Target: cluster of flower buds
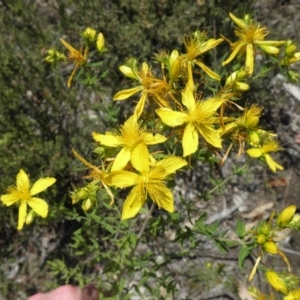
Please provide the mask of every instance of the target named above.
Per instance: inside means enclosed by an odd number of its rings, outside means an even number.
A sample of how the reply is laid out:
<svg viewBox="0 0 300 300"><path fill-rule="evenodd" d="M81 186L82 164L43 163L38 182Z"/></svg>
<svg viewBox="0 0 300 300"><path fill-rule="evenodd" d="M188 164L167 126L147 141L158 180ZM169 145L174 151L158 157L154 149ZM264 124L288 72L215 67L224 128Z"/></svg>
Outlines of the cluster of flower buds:
<svg viewBox="0 0 300 300"><path fill-rule="evenodd" d="M73 189L75 190L71 192L72 205L80 201L83 201L82 205L82 209L85 211L89 210L93 205L96 201L97 197L97 192L99 189L99 185L94 182L92 182L81 188Z"/></svg>

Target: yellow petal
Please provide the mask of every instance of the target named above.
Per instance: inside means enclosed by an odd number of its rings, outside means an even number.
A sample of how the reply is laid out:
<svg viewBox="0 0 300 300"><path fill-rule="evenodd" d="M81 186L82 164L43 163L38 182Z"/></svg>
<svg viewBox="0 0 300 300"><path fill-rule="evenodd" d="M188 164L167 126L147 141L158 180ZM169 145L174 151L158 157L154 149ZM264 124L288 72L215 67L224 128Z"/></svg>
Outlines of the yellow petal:
<svg viewBox="0 0 300 300"><path fill-rule="evenodd" d="M172 192L163 184L157 183L149 183L147 187L147 191L149 195L149 197L160 207L158 208L162 208L171 213L174 212L174 201Z"/></svg>
<svg viewBox="0 0 300 300"><path fill-rule="evenodd" d="M128 196L125 201L123 206L122 215L122 220L135 217L136 215L144 204L146 199L146 196L144 191L143 184L139 184L133 188Z"/></svg>
<svg viewBox="0 0 300 300"><path fill-rule="evenodd" d="M121 188L129 187L130 186L135 185L141 180L141 176L135 173L127 171L122 171L124 170L120 171L116 171L112 172L108 175L107 174L106 180L107 184L115 186Z"/></svg>
<svg viewBox="0 0 300 300"><path fill-rule="evenodd" d="M186 122L187 118L187 114L186 113L174 111L168 108L160 108L155 111L158 115L162 121L164 123L169 126L173 127L181 125Z"/></svg>
<svg viewBox="0 0 300 300"><path fill-rule="evenodd" d="M130 161L131 154L131 150L130 148L125 146L121 150L116 156L112 166L111 171L116 171L124 169L129 161Z"/></svg>
<svg viewBox="0 0 300 300"><path fill-rule="evenodd" d="M23 191L21 192L26 193L30 190L29 189L30 184L28 175L25 173L23 169L21 169L17 175L17 181L16 179L17 189L19 191Z"/></svg>
<svg viewBox="0 0 300 300"><path fill-rule="evenodd" d="M181 168L186 165L187 165L187 162L183 159L180 157L174 156L170 156L156 163L156 166L161 166L164 168L165 172L165 176L173 173L177 170Z"/></svg>
<svg viewBox="0 0 300 300"><path fill-rule="evenodd" d="M246 67L249 74L250 76L253 72L254 68L254 56L253 45L251 44L247 44L246 53Z"/></svg>
<svg viewBox="0 0 300 300"><path fill-rule="evenodd" d="M147 93L143 92L145 93L142 93L141 97L138 102L135 108L134 114L137 116L138 119L140 117L144 110L145 105L147 97Z"/></svg>
<svg viewBox="0 0 300 300"><path fill-rule="evenodd" d="M240 50L242 48L243 44L242 42L238 42L234 44L234 48L230 55L227 59L228 60L223 61L222 66L224 66L232 61L236 56Z"/></svg>
<svg viewBox="0 0 300 300"><path fill-rule="evenodd" d="M212 128L210 125L199 124L198 123L197 128L199 132L208 143L217 148L222 148L222 140L220 135L218 131Z"/></svg>
<svg viewBox="0 0 300 300"><path fill-rule="evenodd" d="M266 162L270 168L275 174L276 170L276 169L283 170L283 167L273 160L273 158L268 154L263 155L265 156Z"/></svg>
<svg viewBox="0 0 300 300"><path fill-rule="evenodd" d="M34 211L36 213L42 217L45 218L47 216L48 212L48 206L47 202L42 199L35 197L31 197L29 201L28 200L28 204Z"/></svg>
<svg viewBox="0 0 300 300"><path fill-rule="evenodd" d="M156 144L165 142L167 139L166 137L160 134L156 134L154 135L151 133L142 133L141 137L143 141L146 145L154 145Z"/></svg>
<svg viewBox="0 0 300 300"><path fill-rule="evenodd" d="M203 53L215 47L222 42L223 42L224 39L222 38L218 38L220 39L215 40L217 39L209 39L206 43L205 42L201 48L201 53Z"/></svg>
<svg viewBox="0 0 300 300"><path fill-rule="evenodd" d="M147 147L144 143L140 143L132 150L131 155L131 162L134 168L140 172L144 174L148 174L150 169L149 152Z"/></svg>
<svg viewBox="0 0 300 300"><path fill-rule="evenodd" d="M262 149L258 148L253 148L249 149L245 152L250 156L256 158L260 157L263 153L262 154Z"/></svg>
<svg viewBox="0 0 300 300"><path fill-rule="evenodd" d="M207 75L213 79L214 79L218 81L222 80L221 79L219 75L214 72L208 67L200 61L199 60L195 60L195 62Z"/></svg>
<svg viewBox="0 0 300 300"><path fill-rule="evenodd" d="M199 142L198 139L198 133L194 125L190 123L185 127L185 129L183 135L182 143L183 149L183 155L184 157L189 155L192 154L197 151Z"/></svg>
<svg viewBox="0 0 300 300"><path fill-rule="evenodd" d="M190 112L193 112L195 109L195 99L193 93L191 89L187 87L182 94L182 102L187 108Z"/></svg>
<svg viewBox="0 0 300 300"><path fill-rule="evenodd" d="M30 196L35 195L43 191L56 182L56 179L51 177L44 177L46 178L42 178L36 181L30 190Z"/></svg>
<svg viewBox="0 0 300 300"><path fill-rule="evenodd" d="M19 208L18 219L18 224L17 229L20 230L23 228L26 218L27 212L27 205L26 201L21 201Z"/></svg>
<svg viewBox="0 0 300 300"><path fill-rule="evenodd" d="M60 39L61 43L71 52L80 52L77 50L68 43L62 39Z"/></svg>
<svg viewBox="0 0 300 300"><path fill-rule="evenodd" d="M111 147L118 147L123 145L123 141L121 140L119 136L109 132L108 131L105 135L94 132L92 134L94 140L101 143L103 145Z"/></svg>
<svg viewBox="0 0 300 300"><path fill-rule="evenodd" d="M133 88L120 91L117 93L115 95L113 99L114 100L124 100L128 98L133 95L142 90L143 87L142 86L138 86Z"/></svg>
<svg viewBox="0 0 300 300"><path fill-rule="evenodd" d="M240 28L244 30L247 30L247 27L245 21L241 19L236 17L231 13L229 13L229 15L233 22Z"/></svg>
<svg viewBox="0 0 300 300"><path fill-rule="evenodd" d="M3 205L10 206L19 201L21 199L18 197L18 193L9 193L11 194L2 195L0 199L1 199L1 201L5 204Z"/></svg>

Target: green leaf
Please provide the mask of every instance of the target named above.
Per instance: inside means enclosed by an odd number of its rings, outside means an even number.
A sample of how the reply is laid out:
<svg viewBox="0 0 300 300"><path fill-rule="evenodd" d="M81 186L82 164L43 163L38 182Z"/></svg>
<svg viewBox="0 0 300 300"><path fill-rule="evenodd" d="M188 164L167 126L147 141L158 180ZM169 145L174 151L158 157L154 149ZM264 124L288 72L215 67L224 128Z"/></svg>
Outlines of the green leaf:
<svg viewBox="0 0 300 300"><path fill-rule="evenodd" d="M238 219L236 223L236 232L239 238L243 238L245 235L246 234L245 225L241 219Z"/></svg>
<svg viewBox="0 0 300 300"><path fill-rule="evenodd" d="M238 264L241 269L243 268L244 262L246 258L251 252L253 248L254 247L251 247L243 246L239 252L239 255Z"/></svg>

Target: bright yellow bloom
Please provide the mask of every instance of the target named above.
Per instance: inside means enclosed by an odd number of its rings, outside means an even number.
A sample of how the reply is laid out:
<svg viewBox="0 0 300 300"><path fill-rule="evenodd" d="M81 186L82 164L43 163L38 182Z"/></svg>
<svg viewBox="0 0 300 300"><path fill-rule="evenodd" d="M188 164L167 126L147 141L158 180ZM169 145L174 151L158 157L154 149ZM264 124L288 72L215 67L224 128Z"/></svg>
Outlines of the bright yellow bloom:
<svg viewBox="0 0 300 300"><path fill-rule="evenodd" d="M277 226L280 227L284 227L288 225L292 220L295 214L296 210L296 206L294 205L290 205L282 211L279 215L277 219Z"/></svg>
<svg viewBox="0 0 300 300"><path fill-rule="evenodd" d="M92 134L95 141L99 142L103 145L110 147L122 147L121 151L117 155L112 166L112 171L122 170L127 164L130 161L132 149L139 143L142 143L146 145L154 145L160 143L166 142L166 137L159 134L154 135L140 128L136 115L132 115L124 124L120 129L120 132L106 132L105 135L93 132Z"/></svg>
<svg viewBox="0 0 300 300"><path fill-rule="evenodd" d="M60 40L65 47L69 50L68 57L69 60L74 61L75 65L73 70L68 80L67 85L69 88L71 84L71 82L72 80L78 67L86 63L87 59L88 48L86 48L84 52L80 51L79 51L74 48L68 43L62 39L60 39Z"/></svg>
<svg viewBox="0 0 300 300"><path fill-rule="evenodd" d="M250 157L258 158L262 156L265 158L266 162L270 168L273 172L276 172L276 169L283 170L283 167L274 161L273 159L268 153L272 152L276 152L282 150L282 149L278 144L276 141L271 141L258 148L253 148L249 149L246 151L248 155L252 156Z"/></svg>
<svg viewBox="0 0 300 300"><path fill-rule="evenodd" d="M12 186L7 189L8 194L2 195L1 200L6 206L10 206L16 203L20 204L19 205L19 212L18 225L17 229L20 230L23 228L27 215L27 205L29 205L33 210L37 214L44 218L48 215L48 204L42 199L33 196L43 191L56 182L56 178L48 177L42 178L36 181L30 189L30 183L28 175L27 175L22 168L17 175L16 180L16 186Z"/></svg>
<svg viewBox="0 0 300 300"><path fill-rule="evenodd" d="M287 295L282 299L285 300L300 300L300 289L296 290L294 290L288 293L288 295Z"/></svg>
<svg viewBox="0 0 300 300"><path fill-rule="evenodd" d="M201 60L195 58L214 48L224 40L222 38L218 39L208 39L205 32L200 32L198 30L185 37L184 42L186 53L181 56L184 64L188 67L188 62L193 63L197 65L210 77L216 80L220 81L220 76L214 72L204 64Z"/></svg>
<svg viewBox="0 0 300 300"><path fill-rule="evenodd" d="M164 80L159 79L154 77L148 65L144 62L140 71L136 70L134 67L130 67L125 65L120 66L120 71L126 76L138 80L140 84L133 88L120 91L114 96L113 100L124 100L137 93L141 91L141 96L135 108L134 114L138 117L142 114L147 99L150 95L156 103L161 107L170 107L165 97L167 93L171 91L171 88L168 83Z"/></svg>
<svg viewBox="0 0 300 300"><path fill-rule="evenodd" d="M233 22L238 26L235 31L236 36L240 39L236 42L230 44L233 50L229 57L223 62L223 66L229 63L239 54L246 52L246 60L245 65L250 76L253 72L254 68L254 58L258 48L264 52L274 55L278 54L280 50L277 47L285 44L285 41L266 41L264 40L268 32L267 28L262 26L258 23L251 19L249 15L245 15L243 19L237 18L232 13L228 13Z"/></svg>
<svg viewBox="0 0 300 300"><path fill-rule="evenodd" d="M186 124L183 135L182 145L184 153L183 154L184 157L194 153L197 151L199 142L199 134L210 144L217 148L222 148L220 134L213 127L214 119L212 118L216 115L216 111L225 100L221 99L213 98L202 101L195 101L195 97L189 87L187 87L182 94L182 103L188 110L184 112L174 111L169 108L161 108L156 110L156 112L164 123L169 126L174 127Z"/></svg>
<svg viewBox="0 0 300 300"><path fill-rule="evenodd" d="M187 164L187 162L180 157L170 156L157 162L152 166L150 166L150 159L148 150L144 143L139 143L132 151L132 156L131 161L133 166L139 173L139 174L127 171L117 171L113 172L108 176L110 180L110 184L117 187L122 188L134 186L124 203L122 214L122 219L132 218L136 216L140 209L144 204L148 195L159 207L164 209L169 212L174 212L174 201L172 191L165 186L166 177Z"/></svg>
<svg viewBox="0 0 300 300"><path fill-rule="evenodd" d="M288 292L288 289L286 284L284 280L274 271L270 270L267 270L265 276L266 274L266 277L271 286L277 291L279 291L285 294L289 293Z"/></svg>

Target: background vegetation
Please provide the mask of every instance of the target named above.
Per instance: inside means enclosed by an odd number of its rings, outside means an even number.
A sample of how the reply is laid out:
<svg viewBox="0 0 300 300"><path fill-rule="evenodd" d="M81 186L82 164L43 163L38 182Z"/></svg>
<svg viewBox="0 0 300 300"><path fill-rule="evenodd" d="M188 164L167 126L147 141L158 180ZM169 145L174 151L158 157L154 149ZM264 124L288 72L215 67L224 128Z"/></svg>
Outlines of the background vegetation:
<svg viewBox="0 0 300 300"><path fill-rule="evenodd" d="M250 11L254 4L253 0L240 1L236 0L174 0L118 0L114 1L96 0L83 1L63 0L15 0L11 1L1 0L0 8L0 89L0 190L14 183L16 175L21 167L28 173L33 181L44 176L54 176L58 183L48 193L46 197L54 208L52 215L45 221L37 220L21 232L16 231L17 211L0 208L0 295L6 299L25 299L29 295L48 286L68 282L76 284L87 281L86 276L97 273L100 265L89 256L82 257L68 245L74 232L79 230L88 239L95 241L94 248L89 246L88 251L100 252L112 247L100 238L109 234L109 228L99 230L97 223L105 227L104 220L96 220L94 225L81 225L83 215L79 215L73 210L68 193L72 188L72 184L79 184L83 169L73 156L70 149L74 148L85 157L93 159L91 131L104 131L118 120L123 120L127 113L126 104L112 103L112 96L118 91L129 86L127 82L118 70L118 66L128 57L133 56L138 57L140 61L150 61L153 54L163 49L182 49L182 39L185 34L197 29L206 30L210 36L217 38L222 34L231 39L233 25L228 16L229 11L238 16ZM58 39L63 38L75 46L79 39L79 34L88 26L104 33L108 50L104 57L101 70L104 74L102 80L89 90L84 90L75 84L70 90L66 86L66 81L71 70L68 65L64 68L56 68L44 62L46 51L50 46L63 49ZM46 261L52 261L52 267L65 268L80 265L79 269L62 274L48 274L49 265ZM207 57L216 71L222 54L222 46L217 56ZM72 241L80 248L85 241L76 240L76 234ZM219 270L211 270L211 273L217 272L215 278L221 275L223 270L221 265ZM85 274L84 279L77 274L81 272ZM33 257L39 257L39 261L35 263ZM66 267L59 265L61 261L65 262ZM119 230L126 232L126 225ZM69 216L64 208L70 208ZM95 267L91 268L91 259ZM46 234L48 239L42 240Z"/></svg>

